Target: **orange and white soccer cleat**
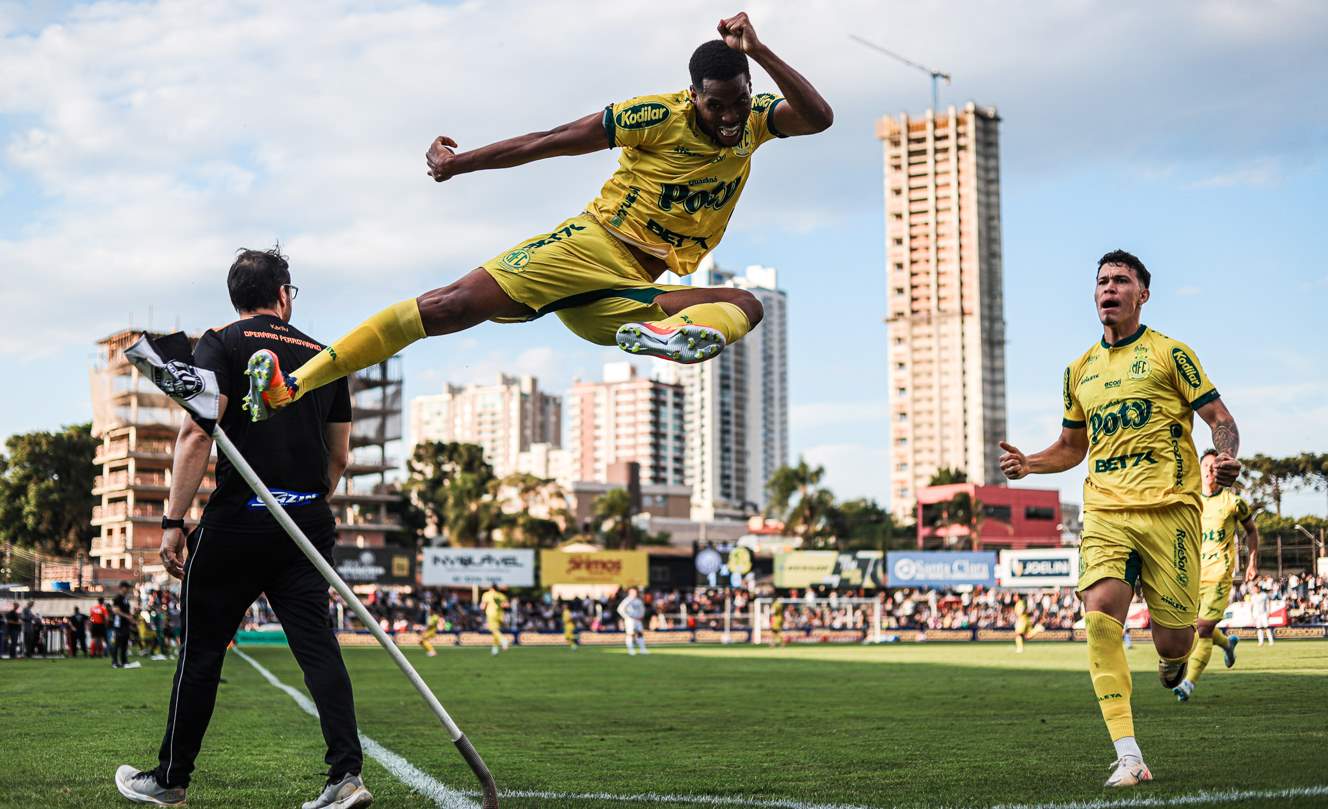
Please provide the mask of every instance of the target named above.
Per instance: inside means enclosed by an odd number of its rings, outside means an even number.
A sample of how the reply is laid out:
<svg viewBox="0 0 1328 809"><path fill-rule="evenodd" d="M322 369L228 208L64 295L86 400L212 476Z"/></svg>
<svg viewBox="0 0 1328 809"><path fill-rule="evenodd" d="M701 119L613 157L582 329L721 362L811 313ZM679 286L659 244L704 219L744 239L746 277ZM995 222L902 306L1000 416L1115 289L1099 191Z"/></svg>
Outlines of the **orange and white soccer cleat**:
<svg viewBox="0 0 1328 809"><path fill-rule="evenodd" d="M295 401L296 385L293 378L287 378L281 371L278 358L270 349L260 349L250 357L244 374L249 377L249 391L243 398L242 409L249 413L252 421L257 422L270 418L274 412L289 405Z"/></svg>
<svg viewBox="0 0 1328 809"><path fill-rule="evenodd" d="M652 323L628 323L618 329L616 335L617 346L628 353L658 357L682 364L692 364L704 361L718 355L726 345L723 333L710 327L693 324L686 324L678 326L662 326Z"/></svg>
<svg viewBox="0 0 1328 809"><path fill-rule="evenodd" d="M1142 759L1132 755L1119 757L1113 765L1113 773L1103 785L1110 788L1133 786L1144 782L1153 780L1152 774Z"/></svg>

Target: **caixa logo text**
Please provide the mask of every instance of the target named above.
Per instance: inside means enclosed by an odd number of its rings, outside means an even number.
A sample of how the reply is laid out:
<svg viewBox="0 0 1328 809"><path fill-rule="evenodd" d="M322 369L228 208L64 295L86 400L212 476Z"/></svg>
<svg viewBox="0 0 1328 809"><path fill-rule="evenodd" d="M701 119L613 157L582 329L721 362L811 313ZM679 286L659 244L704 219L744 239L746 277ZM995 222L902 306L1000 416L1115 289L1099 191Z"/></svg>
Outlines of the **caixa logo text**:
<svg viewBox="0 0 1328 809"><path fill-rule="evenodd" d="M278 489L272 489L271 493L278 504L284 507L303 505L318 499L322 496L317 493L298 492ZM267 509L266 504L257 497L253 497L246 503L249 509Z"/></svg>

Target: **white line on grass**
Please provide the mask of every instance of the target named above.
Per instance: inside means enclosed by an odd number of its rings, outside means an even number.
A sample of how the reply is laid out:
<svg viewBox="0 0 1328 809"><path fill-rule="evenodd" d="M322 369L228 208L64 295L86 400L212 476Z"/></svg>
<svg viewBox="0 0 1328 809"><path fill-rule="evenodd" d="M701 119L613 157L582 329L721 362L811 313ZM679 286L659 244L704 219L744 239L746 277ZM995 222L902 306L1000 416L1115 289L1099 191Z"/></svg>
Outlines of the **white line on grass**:
<svg viewBox="0 0 1328 809"><path fill-rule="evenodd" d="M361 732L359 738L364 752L383 766L386 770L411 789L430 799L441 809L477 809L477 804L469 799L464 793L451 789L417 768L404 758L383 746ZM252 657L236 647L235 653L250 664L273 686L283 691L293 699L302 710L316 718L318 714L316 706L304 693L284 683Z"/></svg>
<svg viewBox="0 0 1328 809"><path fill-rule="evenodd" d="M1205 804L1226 804L1257 800L1283 800L1328 796L1328 785L1276 790L1242 790L1208 791L1176 796L1136 796L1064 803L996 804L986 809L1150 809L1154 807L1180 807ZM592 801L655 804L674 804L723 807L734 806L758 809L879 809L872 806L831 803L817 803L794 800L742 798L729 796L681 795L654 793L620 794L593 792L579 793L546 791L506 790L500 793L503 797L525 799ZM476 809L477 805L466 796L478 793L453 790L417 768L404 758L361 733L359 737L365 753L377 761L395 777L416 792L431 799L440 809ZM305 694L281 681L252 657L237 648L234 652L256 669L270 684L286 693L308 714L318 718L316 706Z"/></svg>

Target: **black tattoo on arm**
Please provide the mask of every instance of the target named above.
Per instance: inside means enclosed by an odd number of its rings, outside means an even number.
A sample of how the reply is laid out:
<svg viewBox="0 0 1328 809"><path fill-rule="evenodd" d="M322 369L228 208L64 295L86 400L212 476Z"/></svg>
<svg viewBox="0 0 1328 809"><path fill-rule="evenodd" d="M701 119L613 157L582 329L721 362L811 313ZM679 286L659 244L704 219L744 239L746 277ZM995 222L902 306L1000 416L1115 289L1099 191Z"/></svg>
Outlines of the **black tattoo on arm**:
<svg viewBox="0 0 1328 809"><path fill-rule="evenodd" d="M1213 424L1212 429L1212 439L1214 448L1219 452L1228 454L1233 458L1238 457L1239 441L1239 432L1234 420L1227 419Z"/></svg>

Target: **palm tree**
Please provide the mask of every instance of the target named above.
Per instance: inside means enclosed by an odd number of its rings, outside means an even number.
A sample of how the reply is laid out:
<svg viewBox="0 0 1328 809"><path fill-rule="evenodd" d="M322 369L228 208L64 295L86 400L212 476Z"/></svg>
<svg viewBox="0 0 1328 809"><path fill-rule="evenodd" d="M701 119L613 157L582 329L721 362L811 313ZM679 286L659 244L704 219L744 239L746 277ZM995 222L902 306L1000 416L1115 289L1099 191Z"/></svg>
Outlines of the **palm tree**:
<svg viewBox="0 0 1328 809"><path fill-rule="evenodd" d="M607 538L615 537L614 547L622 549L632 549L635 545L635 533L631 522L632 506L630 495L625 488L613 488L594 500L593 513L597 527L597 533L601 533Z"/></svg>

